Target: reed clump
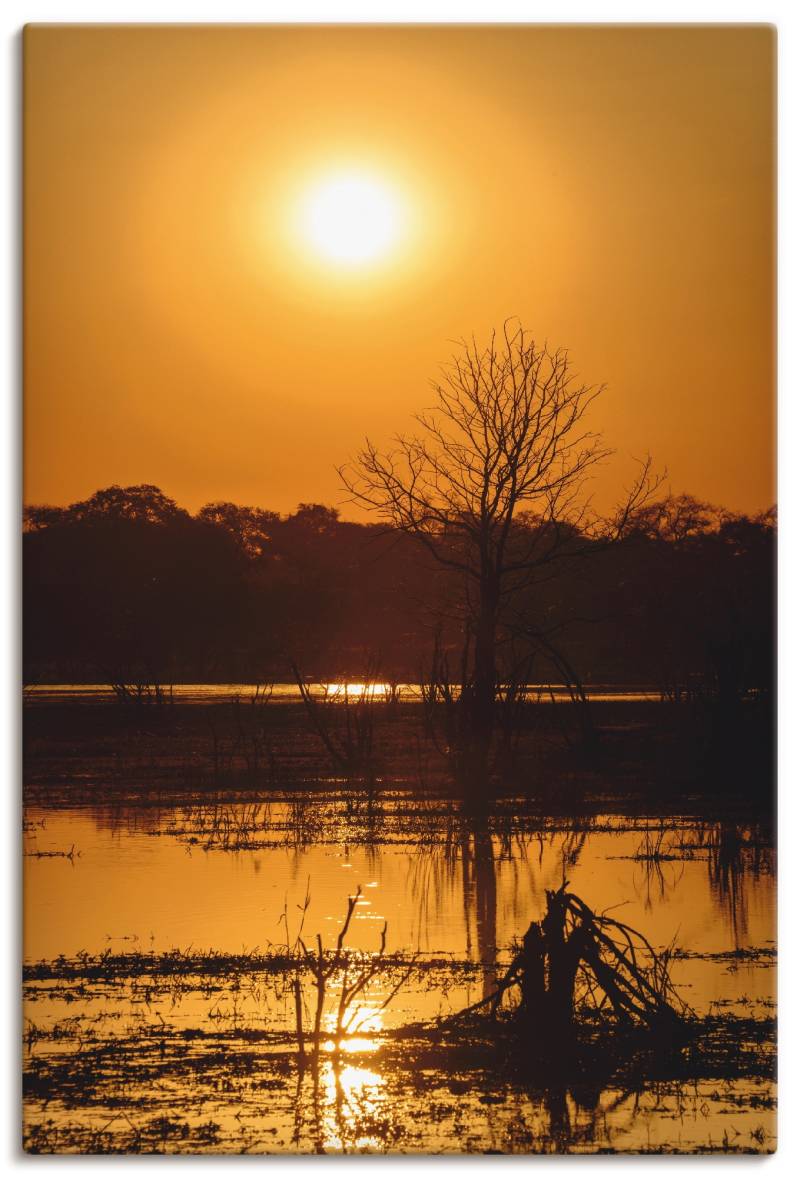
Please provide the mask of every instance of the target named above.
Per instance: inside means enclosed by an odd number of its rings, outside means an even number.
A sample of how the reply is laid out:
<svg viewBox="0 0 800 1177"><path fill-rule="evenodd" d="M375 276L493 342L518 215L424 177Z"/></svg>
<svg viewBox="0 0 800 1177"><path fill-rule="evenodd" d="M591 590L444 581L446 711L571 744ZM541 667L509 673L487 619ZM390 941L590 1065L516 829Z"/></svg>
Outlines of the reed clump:
<svg viewBox="0 0 800 1177"><path fill-rule="evenodd" d="M374 671L369 671L364 681L355 690L345 681L332 688L330 684L324 685L319 693L315 693L294 663L292 669L310 724L327 751L332 769L346 779L361 782L371 789L375 786L380 769L376 737L376 713L379 708L385 709L383 687ZM396 710L399 696L389 705Z"/></svg>

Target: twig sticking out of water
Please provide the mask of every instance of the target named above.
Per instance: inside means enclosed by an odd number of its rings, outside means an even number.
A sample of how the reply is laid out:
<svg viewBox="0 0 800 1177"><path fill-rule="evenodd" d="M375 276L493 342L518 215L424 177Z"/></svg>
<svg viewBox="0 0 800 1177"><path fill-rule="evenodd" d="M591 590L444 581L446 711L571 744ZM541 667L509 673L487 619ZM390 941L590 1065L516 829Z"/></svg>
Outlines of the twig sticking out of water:
<svg viewBox="0 0 800 1177"><path fill-rule="evenodd" d="M378 951L365 961L356 962L346 951L345 942L357 905L362 896L362 888L358 886L356 892L348 898L347 912L333 952L326 954L322 946L321 934L316 934L316 949L309 948L299 933L297 940L314 981L316 993L316 1006L314 1015L313 1046L314 1057L318 1060L323 1015L330 982L338 972L342 973L341 988L338 999L334 1034L337 1045L343 1036L351 1031L358 1013L357 999L385 967L386 940L388 924L384 920ZM304 1059L302 1006L298 976L295 980L295 1000L297 1033L300 1055ZM416 961L415 957L378 1009L385 1009L411 974Z"/></svg>

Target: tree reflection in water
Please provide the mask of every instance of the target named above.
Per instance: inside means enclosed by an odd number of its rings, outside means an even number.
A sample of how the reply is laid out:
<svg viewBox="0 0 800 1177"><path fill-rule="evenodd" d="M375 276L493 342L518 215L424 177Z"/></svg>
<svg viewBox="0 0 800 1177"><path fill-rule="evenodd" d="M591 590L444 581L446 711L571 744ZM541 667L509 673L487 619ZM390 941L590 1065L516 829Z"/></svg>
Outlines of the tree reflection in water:
<svg viewBox="0 0 800 1177"><path fill-rule="evenodd" d="M475 927L476 960L483 966L482 997L494 992L497 986L497 890L496 865L493 840L485 823L470 830L465 828L462 840L462 869L464 889L464 907L468 942L471 926Z"/></svg>
<svg viewBox="0 0 800 1177"><path fill-rule="evenodd" d="M460 886L465 938L465 958L482 966L482 998L495 992L498 980L498 952L510 946L498 944L498 875L503 866L503 901L510 909L516 927L525 928L543 903L546 889L559 887L569 871L577 865L588 835L586 828L557 832L538 831L527 833L498 829L491 819L471 816L459 819L455 837L451 827L441 842L427 845L419 849L410 861L409 892L415 910L416 936L415 947L428 950L427 932L431 924L430 914L442 910L445 891L452 893ZM539 843L538 855L530 853L535 840ZM545 846L554 852L545 857Z"/></svg>
<svg viewBox="0 0 800 1177"><path fill-rule="evenodd" d="M749 824L721 821L705 827L705 839L708 850L709 878L712 893L726 916L737 948L747 943L749 927L748 894L744 884L747 877L757 878L763 875L773 877L775 873L775 857L774 840L771 831L763 829L758 823Z"/></svg>

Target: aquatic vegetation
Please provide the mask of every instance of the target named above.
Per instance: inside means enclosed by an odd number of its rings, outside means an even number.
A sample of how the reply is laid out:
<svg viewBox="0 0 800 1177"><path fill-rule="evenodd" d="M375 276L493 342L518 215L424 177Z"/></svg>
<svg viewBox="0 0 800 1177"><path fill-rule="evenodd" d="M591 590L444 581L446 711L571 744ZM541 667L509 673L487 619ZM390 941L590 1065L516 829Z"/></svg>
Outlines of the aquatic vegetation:
<svg viewBox="0 0 800 1177"><path fill-rule="evenodd" d="M561 1078L520 1058L513 1024L506 1019L467 1018L407 1023L399 1010L394 1025L363 1026L334 1050L335 1017L329 1031L330 1047L299 1067L291 993L297 958L278 945L272 952L232 955L189 952L104 954L25 966L25 988L30 1018L25 1027L25 1146L32 1152L419 1151L640 1151L642 1126L653 1151L769 1151L774 1092L774 1016L721 1011L699 1020L698 1031L679 1050L608 1050L608 1040L600 1037L596 1063ZM407 985L460 988L465 976L476 977L476 966L446 959L414 961L392 953L382 963L395 984L413 966ZM586 1043L601 1031L586 1022Z"/></svg>
<svg viewBox="0 0 800 1177"><path fill-rule="evenodd" d="M769 1151L774 1145L774 948L767 914L773 879L769 832L748 814L732 811L736 842L711 813L591 805L568 813L529 797L500 797L481 820L464 813L452 794L391 786L372 796L356 781L334 787L274 790L240 796L222 788L192 795L138 791L90 806L27 808L25 845L46 854L80 846L68 873L55 857L25 859L32 881L67 875L75 896L112 887L133 868L162 912L191 921L164 925L120 891L104 916L84 908L86 940L56 938L25 964L25 1144L32 1151L168 1152L563 1151ZM643 928L652 950L631 934L639 977L620 965L610 948L593 937L600 958L614 973L621 1018L583 952L573 979L572 1053L562 1049L564 1066L532 1047L538 1018L525 1019L516 935L547 918L547 892L558 893L565 876L574 881L566 895L598 895L599 902L565 912L564 940L583 923L609 937L631 961L623 929ZM684 913L687 886L714 915L715 939L668 944ZM646 1016L659 1006L642 980L677 1010L692 1004L691 1034L653 1031ZM722 877L735 878L761 939L745 939L731 924ZM643 871L676 871L675 884L648 908L642 893ZM239 702L242 716L274 706ZM201 909L190 880L206 879ZM636 905L638 916L613 910L618 901ZM515 966L517 982L496 993ZM402 701L394 730L403 730Z"/></svg>

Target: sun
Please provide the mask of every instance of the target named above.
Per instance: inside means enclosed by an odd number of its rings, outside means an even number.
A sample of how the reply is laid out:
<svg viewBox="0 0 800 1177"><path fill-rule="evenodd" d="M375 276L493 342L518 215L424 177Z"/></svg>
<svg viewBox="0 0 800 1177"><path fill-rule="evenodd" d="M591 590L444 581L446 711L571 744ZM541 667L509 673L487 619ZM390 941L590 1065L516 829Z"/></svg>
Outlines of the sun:
<svg viewBox="0 0 800 1177"><path fill-rule="evenodd" d="M299 222L300 231L307 244L315 253L328 262L342 267L359 268L376 262L396 248L403 226L403 208L398 195L391 186L379 178L364 172L347 171L327 175L310 188L301 202Z"/></svg>

